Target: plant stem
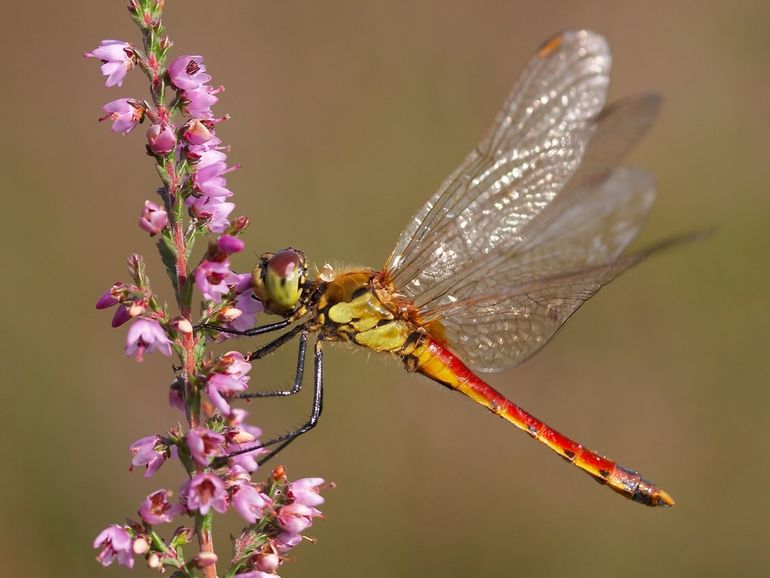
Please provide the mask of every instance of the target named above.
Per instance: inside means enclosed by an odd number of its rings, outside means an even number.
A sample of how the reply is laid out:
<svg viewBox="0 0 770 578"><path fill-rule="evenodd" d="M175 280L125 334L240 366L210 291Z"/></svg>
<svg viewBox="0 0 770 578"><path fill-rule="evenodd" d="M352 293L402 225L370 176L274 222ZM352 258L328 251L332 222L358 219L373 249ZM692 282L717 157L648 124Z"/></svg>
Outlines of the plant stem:
<svg viewBox="0 0 770 578"><path fill-rule="evenodd" d="M213 541L211 533L211 512L205 516L196 515L196 533L198 536L200 552L214 553ZM216 563L202 568L204 578L217 578Z"/></svg>
<svg viewBox="0 0 770 578"><path fill-rule="evenodd" d="M195 377L198 373L198 364L195 352L196 340L193 333L183 333L181 337L183 349L183 374L185 385L185 404L188 423L191 429L199 426L200 420L200 400L195 382ZM189 280L187 257L187 249L185 241L183 212L180 210L173 210L173 219L172 231L176 254L176 265L177 297L180 313L186 320L191 321L191 305L185 289ZM198 537L199 549L201 553L214 553L213 539L210 528L210 520L206 523L206 517L198 515L196 519L196 533ZM177 193L177 180L175 168L172 162L168 171L172 184L168 189L176 209L184 202ZM217 578L216 564L202 568L204 578Z"/></svg>

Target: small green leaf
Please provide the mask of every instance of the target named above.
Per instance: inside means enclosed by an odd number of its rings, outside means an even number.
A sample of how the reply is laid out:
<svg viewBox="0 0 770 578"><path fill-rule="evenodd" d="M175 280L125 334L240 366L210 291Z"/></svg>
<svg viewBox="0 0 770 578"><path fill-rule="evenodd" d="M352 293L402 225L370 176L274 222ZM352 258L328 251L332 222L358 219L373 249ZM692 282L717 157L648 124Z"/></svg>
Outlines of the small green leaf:
<svg viewBox="0 0 770 578"><path fill-rule="evenodd" d="M178 290L177 286L176 267L176 249L168 231L164 231L160 234L157 245L160 255L168 275L171 280L175 290Z"/></svg>

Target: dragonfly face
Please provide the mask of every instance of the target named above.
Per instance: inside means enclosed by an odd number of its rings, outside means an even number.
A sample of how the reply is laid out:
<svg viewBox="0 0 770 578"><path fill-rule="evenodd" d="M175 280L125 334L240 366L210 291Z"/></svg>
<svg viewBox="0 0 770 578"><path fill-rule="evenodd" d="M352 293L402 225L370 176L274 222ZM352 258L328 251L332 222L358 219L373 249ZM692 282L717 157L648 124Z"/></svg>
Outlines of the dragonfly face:
<svg viewBox="0 0 770 578"><path fill-rule="evenodd" d="M307 282L307 271L305 255L300 251L292 248L288 248L274 253L266 253L261 256L259 264L255 267L252 273L252 281L254 293L263 303L267 312L286 317L290 316L302 302Z"/></svg>

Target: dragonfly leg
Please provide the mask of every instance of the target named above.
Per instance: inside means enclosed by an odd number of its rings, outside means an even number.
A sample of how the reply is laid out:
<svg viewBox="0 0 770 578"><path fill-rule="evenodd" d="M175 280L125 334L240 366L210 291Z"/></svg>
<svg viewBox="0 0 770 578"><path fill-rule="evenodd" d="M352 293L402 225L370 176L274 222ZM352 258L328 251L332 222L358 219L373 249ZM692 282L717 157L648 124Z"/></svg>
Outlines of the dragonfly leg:
<svg viewBox="0 0 770 578"><path fill-rule="evenodd" d="M291 323L291 319L283 319L283 320L273 323L255 327L243 331L208 323L196 325L195 329L210 329L224 333L242 336L255 336L282 329L289 325Z"/></svg>
<svg viewBox="0 0 770 578"><path fill-rule="evenodd" d="M258 464L262 465L277 454L298 437L314 428L318 422L322 411L323 401L323 353L320 339L315 343L313 401L310 416L303 425L292 431L273 438L256 445L238 450L216 460L212 463L212 467L220 467L227 459L265 447L276 446L266 455L259 459Z"/></svg>
<svg viewBox="0 0 770 578"><path fill-rule="evenodd" d="M304 375L304 367L305 363L308 334L307 330L300 333L298 354L295 377L291 388L287 390L256 392L240 394L234 397L241 399L291 396L297 393L301 390ZM252 359L250 355L249 359Z"/></svg>
<svg viewBox="0 0 770 578"><path fill-rule="evenodd" d="M247 356L247 360L250 361L261 359L278 349L293 339L297 334L306 332L306 325L297 325L267 344L251 353Z"/></svg>

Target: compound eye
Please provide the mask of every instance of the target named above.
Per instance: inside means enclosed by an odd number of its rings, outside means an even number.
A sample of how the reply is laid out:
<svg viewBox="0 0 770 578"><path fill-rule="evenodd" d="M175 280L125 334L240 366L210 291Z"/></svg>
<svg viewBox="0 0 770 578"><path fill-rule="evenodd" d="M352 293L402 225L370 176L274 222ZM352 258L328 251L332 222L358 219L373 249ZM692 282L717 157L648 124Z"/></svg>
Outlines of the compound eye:
<svg viewBox="0 0 770 578"><path fill-rule="evenodd" d="M305 278L305 259L302 253L293 249L285 249L276 253L269 258L264 271L264 285L269 301L283 310L291 310L296 306L300 299Z"/></svg>

